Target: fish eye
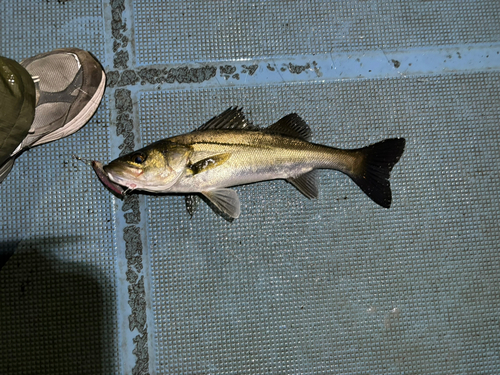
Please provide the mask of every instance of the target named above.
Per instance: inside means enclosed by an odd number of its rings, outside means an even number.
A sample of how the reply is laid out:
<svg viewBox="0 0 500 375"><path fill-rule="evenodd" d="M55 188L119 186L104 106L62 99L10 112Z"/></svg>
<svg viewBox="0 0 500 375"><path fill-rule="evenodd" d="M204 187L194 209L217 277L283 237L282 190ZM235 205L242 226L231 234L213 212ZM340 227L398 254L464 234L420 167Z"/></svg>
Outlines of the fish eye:
<svg viewBox="0 0 500 375"><path fill-rule="evenodd" d="M146 159L146 156L142 154L136 154L134 158L134 162L138 164L142 164Z"/></svg>

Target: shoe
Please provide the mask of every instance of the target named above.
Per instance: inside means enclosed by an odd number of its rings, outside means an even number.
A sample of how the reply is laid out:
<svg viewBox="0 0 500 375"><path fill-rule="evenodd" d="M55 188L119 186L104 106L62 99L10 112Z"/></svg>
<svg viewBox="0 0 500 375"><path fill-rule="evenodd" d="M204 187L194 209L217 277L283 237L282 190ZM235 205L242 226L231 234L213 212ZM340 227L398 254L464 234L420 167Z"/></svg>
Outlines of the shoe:
<svg viewBox="0 0 500 375"><path fill-rule="evenodd" d="M106 79L104 71L98 61L88 52L74 48L56 50L21 61L21 65L30 73L35 83L37 102L35 109L35 117L28 135L14 152L12 156L25 149L60 139L74 133L86 124L96 111L104 94Z"/></svg>
<svg viewBox="0 0 500 375"><path fill-rule="evenodd" d="M4 179L12 167L13 161L24 150L71 135L85 125L90 119L98 108L105 90L106 78L104 71L99 62L88 52L74 48L67 48L56 50L23 60L20 64L25 68L32 77L35 84L36 94L36 103L34 120L27 135L11 155L10 159L0 166L0 182Z"/></svg>

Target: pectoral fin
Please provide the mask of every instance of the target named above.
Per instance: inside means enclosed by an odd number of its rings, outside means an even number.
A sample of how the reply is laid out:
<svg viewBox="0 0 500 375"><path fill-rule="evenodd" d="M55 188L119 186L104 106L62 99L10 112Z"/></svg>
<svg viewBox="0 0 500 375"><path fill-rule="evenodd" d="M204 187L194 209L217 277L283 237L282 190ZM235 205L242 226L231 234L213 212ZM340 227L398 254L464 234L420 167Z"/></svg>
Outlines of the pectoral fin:
<svg viewBox="0 0 500 375"><path fill-rule="evenodd" d="M202 192L203 195L218 209L223 213L234 219L238 218L240 214L240 203L239 198L236 192L231 189L224 188L215 190Z"/></svg>
<svg viewBox="0 0 500 375"><path fill-rule="evenodd" d="M318 196L317 178L317 174L315 170L307 173L299 176L295 178L290 178L286 180L294 185L300 192L308 198L313 199L317 198Z"/></svg>
<svg viewBox="0 0 500 375"><path fill-rule="evenodd" d="M224 163L231 157L231 153L220 154L211 156L207 158L201 160L193 164L189 168L193 175L204 172L211 169L216 167Z"/></svg>

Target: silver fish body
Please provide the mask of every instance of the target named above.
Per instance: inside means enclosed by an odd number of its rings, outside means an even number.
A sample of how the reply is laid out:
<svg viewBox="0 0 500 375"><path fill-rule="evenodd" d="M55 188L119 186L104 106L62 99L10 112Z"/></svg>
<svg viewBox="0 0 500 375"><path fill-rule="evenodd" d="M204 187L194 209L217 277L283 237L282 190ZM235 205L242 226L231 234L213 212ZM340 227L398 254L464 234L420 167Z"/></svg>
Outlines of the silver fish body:
<svg viewBox="0 0 500 375"><path fill-rule="evenodd" d="M356 156L339 150L311 143L301 140L274 134L269 134L259 131L219 130L209 130L170 138L170 142L189 146L193 149L189 157L191 165L205 161L206 164L215 163L212 155L227 155L227 159L215 168L208 168L202 173L193 174L189 169L184 170L176 183L163 192L188 193L199 192L269 180L295 178L316 169L336 169L349 173L355 165Z"/></svg>
<svg viewBox="0 0 500 375"><path fill-rule="evenodd" d="M383 207L389 207L391 203L391 193L389 181L390 172L404 151L405 140L401 138L389 139L364 148L353 150L343 150L309 142L312 133L306 123L297 114L290 114L266 129L258 129L246 121L240 109L230 108L195 131L156 142L142 149L114 160L103 168L109 180L130 190L141 190L159 193L203 194L220 212L234 219L240 215L240 204L237 194L228 187L275 179L285 179L296 187L307 197L316 198L318 194L315 169L333 169L343 172L353 179L371 199Z"/></svg>

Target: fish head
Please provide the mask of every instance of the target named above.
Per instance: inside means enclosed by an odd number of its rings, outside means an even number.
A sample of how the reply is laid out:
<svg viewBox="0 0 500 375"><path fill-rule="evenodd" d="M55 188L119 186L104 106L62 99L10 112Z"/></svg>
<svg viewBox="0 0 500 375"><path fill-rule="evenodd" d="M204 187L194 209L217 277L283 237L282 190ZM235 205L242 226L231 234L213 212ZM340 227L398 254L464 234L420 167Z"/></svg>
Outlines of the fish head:
<svg viewBox="0 0 500 375"><path fill-rule="evenodd" d="M103 168L105 172L111 181L132 190L138 189L153 192L166 192L177 180L185 171L191 152L189 147L168 141L160 141L144 148L121 157L111 162Z"/></svg>

